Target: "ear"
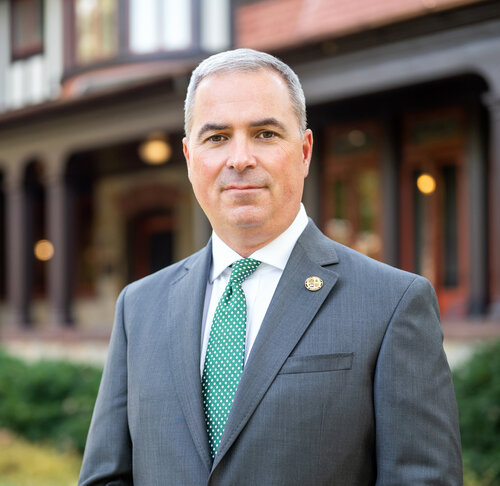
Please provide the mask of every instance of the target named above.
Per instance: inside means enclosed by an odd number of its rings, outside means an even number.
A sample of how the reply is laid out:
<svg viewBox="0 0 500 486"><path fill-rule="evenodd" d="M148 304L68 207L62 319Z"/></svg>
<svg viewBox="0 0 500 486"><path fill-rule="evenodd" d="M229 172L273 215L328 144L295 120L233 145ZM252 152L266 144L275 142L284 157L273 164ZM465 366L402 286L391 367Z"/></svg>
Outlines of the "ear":
<svg viewBox="0 0 500 486"><path fill-rule="evenodd" d="M306 129L304 133L302 145L303 158L304 170L304 179L308 175L310 163L312 155L313 141L313 135L311 129Z"/></svg>
<svg viewBox="0 0 500 486"><path fill-rule="evenodd" d="M191 175L190 166L190 156L189 152L188 143L187 137L184 137L182 141L183 147L183 153L186 161L188 173L188 177L190 181L191 180L190 173Z"/></svg>

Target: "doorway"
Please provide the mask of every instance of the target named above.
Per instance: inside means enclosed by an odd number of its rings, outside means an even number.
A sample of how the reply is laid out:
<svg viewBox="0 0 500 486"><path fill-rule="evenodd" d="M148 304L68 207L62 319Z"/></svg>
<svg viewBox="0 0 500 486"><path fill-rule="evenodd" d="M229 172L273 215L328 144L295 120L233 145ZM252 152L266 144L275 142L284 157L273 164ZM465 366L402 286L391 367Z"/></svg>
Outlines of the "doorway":
<svg viewBox="0 0 500 486"><path fill-rule="evenodd" d="M404 118L403 156L401 174L400 250L402 267L425 277L435 286L442 315L449 317L465 315L467 306L469 271L467 195L465 173L465 141L464 114L458 107L444 110L408 115Z"/></svg>
<svg viewBox="0 0 500 486"><path fill-rule="evenodd" d="M174 221L172 216L166 212L156 212L154 213L142 213L138 215L132 223L131 227L132 241L132 263L129 267L132 271L129 281L136 280L159 270L173 263L174 251Z"/></svg>

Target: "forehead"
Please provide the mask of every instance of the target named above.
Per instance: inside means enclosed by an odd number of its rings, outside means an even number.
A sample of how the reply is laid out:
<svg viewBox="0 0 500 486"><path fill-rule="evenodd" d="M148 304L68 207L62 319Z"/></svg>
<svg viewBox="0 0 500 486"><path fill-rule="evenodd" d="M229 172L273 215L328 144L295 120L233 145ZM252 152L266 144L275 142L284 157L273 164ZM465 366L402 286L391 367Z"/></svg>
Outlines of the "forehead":
<svg viewBox="0 0 500 486"><path fill-rule="evenodd" d="M260 69L255 71L231 71L211 74L202 79L197 88L194 99L193 108L193 123L199 122L201 118L213 116L229 111L242 116L253 111L280 112L287 115L294 114L291 98L288 86L280 74L270 69Z"/></svg>

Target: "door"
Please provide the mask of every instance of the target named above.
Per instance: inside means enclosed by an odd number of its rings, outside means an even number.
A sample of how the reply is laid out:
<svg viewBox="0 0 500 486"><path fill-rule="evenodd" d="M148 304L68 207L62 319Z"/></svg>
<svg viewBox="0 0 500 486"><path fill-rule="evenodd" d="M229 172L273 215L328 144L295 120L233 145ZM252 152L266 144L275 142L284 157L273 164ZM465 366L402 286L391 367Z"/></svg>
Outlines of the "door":
<svg viewBox="0 0 500 486"><path fill-rule="evenodd" d="M381 182L380 162L381 156L380 129L377 122L364 122L331 126L325 132L327 150L323 180L323 222L322 227L324 232L333 239L373 258L383 260Z"/></svg>
<svg viewBox="0 0 500 486"><path fill-rule="evenodd" d="M152 214L145 213L137 218L134 225L133 262L133 275L131 280L136 280L167 266L173 262L174 226L173 219L168 213Z"/></svg>
<svg viewBox="0 0 500 486"><path fill-rule="evenodd" d="M458 108L407 116L404 122L404 131L405 135L401 176L400 251L403 268L427 277L435 287L443 316L463 316L466 312L469 272L467 195L464 168L465 164L463 114Z"/></svg>

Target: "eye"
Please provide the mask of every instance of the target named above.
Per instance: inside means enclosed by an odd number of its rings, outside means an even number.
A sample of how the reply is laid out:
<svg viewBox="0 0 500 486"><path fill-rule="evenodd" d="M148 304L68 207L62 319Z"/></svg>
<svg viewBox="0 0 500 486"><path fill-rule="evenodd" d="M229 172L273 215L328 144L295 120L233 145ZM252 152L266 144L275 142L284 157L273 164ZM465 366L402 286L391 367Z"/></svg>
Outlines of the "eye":
<svg viewBox="0 0 500 486"><path fill-rule="evenodd" d="M271 139L275 137L276 137L277 134L274 131L266 130L259 133L258 137L264 139Z"/></svg>
<svg viewBox="0 0 500 486"><path fill-rule="evenodd" d="M207 139L207 141L215 143L219 143L225 140L226 137L220 134L216 134L209 136Z"/></svg>

